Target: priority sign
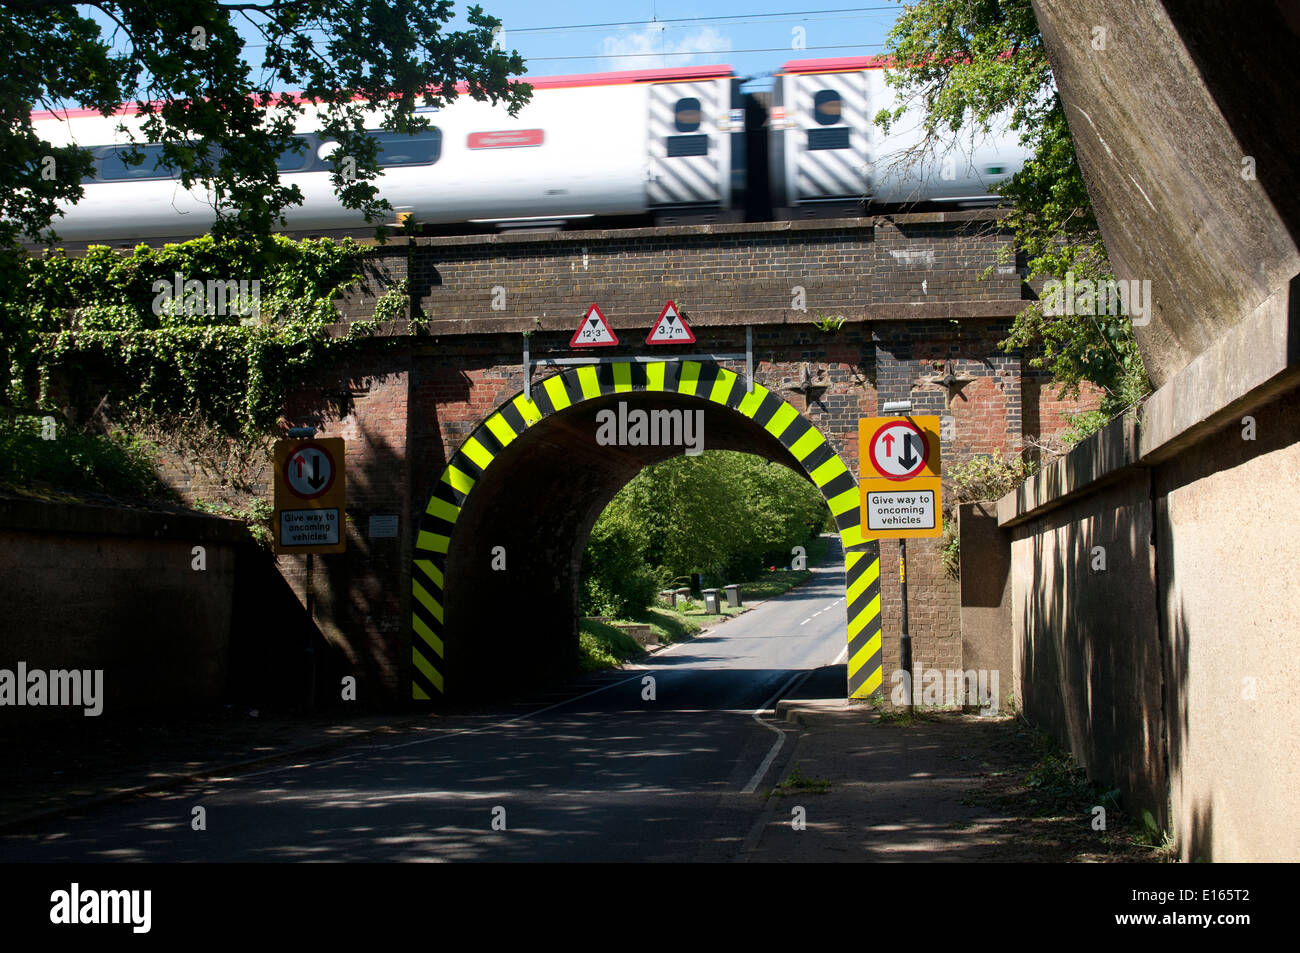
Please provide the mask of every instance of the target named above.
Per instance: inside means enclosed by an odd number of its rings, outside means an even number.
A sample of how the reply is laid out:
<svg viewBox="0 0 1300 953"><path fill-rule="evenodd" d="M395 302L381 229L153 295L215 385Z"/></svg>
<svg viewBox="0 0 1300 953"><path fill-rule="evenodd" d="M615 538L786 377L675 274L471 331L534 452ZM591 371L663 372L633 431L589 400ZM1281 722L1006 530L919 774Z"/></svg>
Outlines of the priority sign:
<svg viewBox="0 0 1300 953"><path fill-rule="evenodd" d="M277 441L274 448L275 497L274 522L274 550L278 553L336 553L345 551L346 534L344 530L346 491L343 463L345 446L341 438Z"/></svg>
<svg viewBox="0 0 1300 953"><path fill-rule="evenodd" d="M920 415L916 416L863 418L859 423L861 523L864 535L880 538L912 538L937 537L942 535L939 420L938 416Z"/></svg>
<svg viewBox="0 0 1300 953"><path fill-rule="evenodd" d="M870 470L864 467L863 478L877 478L902 481L917 477L939 477L939 420L937 416L917 416L919 417L867 418L859 423L860 436L868 433L865 443Z"/></svg>

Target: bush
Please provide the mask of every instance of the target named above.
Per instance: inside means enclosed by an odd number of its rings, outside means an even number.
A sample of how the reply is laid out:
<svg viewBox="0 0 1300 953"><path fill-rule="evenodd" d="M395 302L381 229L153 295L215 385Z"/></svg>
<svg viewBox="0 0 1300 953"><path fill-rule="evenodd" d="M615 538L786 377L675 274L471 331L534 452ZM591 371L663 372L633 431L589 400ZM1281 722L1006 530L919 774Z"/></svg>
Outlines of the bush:
<svg viewBox="0 0 1300 953"><path fill-rule="evenodd" d="M0 416L0 484L16 488L46 487L68 491L98 492L144 499L163 499L171 497L152 468L150 448L141 441L116 428L106 433L71 431L58 422L53 439L44 439L42 418Z"/></svg>
<svg viewBox="0 0 1300 953"><path fill-rule="evenodd" d="M617 618L626 618L644 610L652 604L659 589L659 580L647 566L644 557L645 543L628 524L616 520L601 520L594 527L583 558L580 608L583 613L605 615Z"/></svg>
<svg viewBox="0 0 1300 953"><path fill-rule="evenodd" d="M1005 495L1037 471L1038 467L1035 462L1015 455L1004 458L988 455L979 455L965 463L952 465L948 469L948 478L953 488L953 497L956 502L974 502L995 500Z"/></svg>

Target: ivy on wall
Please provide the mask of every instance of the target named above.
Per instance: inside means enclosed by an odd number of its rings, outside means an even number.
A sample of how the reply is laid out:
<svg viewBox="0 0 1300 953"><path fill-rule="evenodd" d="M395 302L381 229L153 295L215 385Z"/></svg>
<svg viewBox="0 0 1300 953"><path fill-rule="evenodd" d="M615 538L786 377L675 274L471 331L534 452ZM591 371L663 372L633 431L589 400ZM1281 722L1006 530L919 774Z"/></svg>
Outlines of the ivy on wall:
<svg viewBox="0 0 1300 953"><path fill-rule="evenodd" d="M239 241L215 242L210 236L160 248L139 247L127 255L99 245L74 258L57 251L20 258L0 278L0 358L7 373L3 381L7 401L15 405L54 406L71 388L96 386L95 399L106 398L115 411L135 416L200 418L229 435L269 434L277 428L284 398L309 371L342 356L378 331L378 322L398 316L405 305L405 288L395 287L379 298L373 320L353 322L346 336L331 335L329 326L340 321L335 299L360 282L364 247L350 240L276 238L259 245Z"/></svg>

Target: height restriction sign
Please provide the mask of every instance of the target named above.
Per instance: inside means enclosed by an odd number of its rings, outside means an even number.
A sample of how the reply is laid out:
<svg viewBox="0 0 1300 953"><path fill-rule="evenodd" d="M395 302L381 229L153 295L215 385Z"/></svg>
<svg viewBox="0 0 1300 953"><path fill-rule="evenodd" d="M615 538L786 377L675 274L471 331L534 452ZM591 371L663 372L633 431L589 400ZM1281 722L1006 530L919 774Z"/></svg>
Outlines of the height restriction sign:
<svg viewBox="0 0 1300 953"><path fill-rule="evenodd" d="M336 553L345 551L345 510L346 492L344 468L344 441L340 438L277 441L274 448L275 496L274 529L274 550L278 553Z"/></svg>
<svg viewBox="0 0 1300 953"><path fill-rule="evenodd" d="M904 538L937 537L942 534L939 417L919 416L863 418L859 423L861 518L864 535L880 538Z"/></svg>

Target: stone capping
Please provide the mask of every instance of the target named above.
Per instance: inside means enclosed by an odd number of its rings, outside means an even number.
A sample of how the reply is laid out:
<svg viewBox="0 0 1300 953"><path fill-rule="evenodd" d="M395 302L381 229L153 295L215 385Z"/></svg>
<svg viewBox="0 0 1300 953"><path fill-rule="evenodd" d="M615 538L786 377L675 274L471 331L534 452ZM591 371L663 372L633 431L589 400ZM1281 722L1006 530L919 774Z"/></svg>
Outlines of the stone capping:
<svg viewBox="0 0 1300 953"><path fill-rule="evenodd" d="M880 224L906 225L977 221L996 221L1006 216L1007 210L993 208L864 216L860 218L807 219L783 221L736 223L689 224L668 226L527 232L517 233L419 237L409 238L410 244L419 247L441 247L603 241L624 239L634 241L661 237L665 238L744 235L762 233L851 230L871 230Z"/></svg>
<svg viewBox="0 0 1300 953"><path fill-rule="evenodd" d="M999 527L1013 526L1057 507L1076 497L1092 492L1104 482L1119 478L1137 463L1138 431L1137 421L1128 414L1113 420L1100 431L1074 448L1071 452L1056 460L996 502Z"/></svg>
<svg viewBox="0 0 1300 953"><path fill-rule="evenodd" d="M1299 274L1203 352L1148 398L1135 418L1124 415L997 501L999 527L1015 526L1124 476L1131 468L1154 466L1300 382L1300 278Z"/></svg>
<svg viewBox="0 0 1300 953"><path fill-rule="evenodd" d="M163 512L78 503L52 502L15 498L0 498L0 532L13 531L53 534L76 534L181 540L236 544L250 539L242 521L213 515L185 512Z"/></svg>
<svg viewBox="0 0 1300 953"><path fill-rule="evenodd" d="M1013 317L1031 302L1020 298L969 302L903 302L854 307L830 307L826 309L844 318L846 324L876 321L931 321L949 319L986 320ZM530 331L571 333L581 314L577 312L568 317L551 316L491 317L485 315L463 318L428 320L428 335L474 335ZM811 324L815 318L812 313L780 308L752 308L714 309L691 309L688 315L692 327L786 324L792 325ZM609 322L615 330L648 328L658 313L648 310L639 314L606 315ZM338 337L346 333L349 323L330 325L330 333ZM380 330L383 335L403 334L402 326L410 327L408 322L402 321L390 330Z"/></svg>

